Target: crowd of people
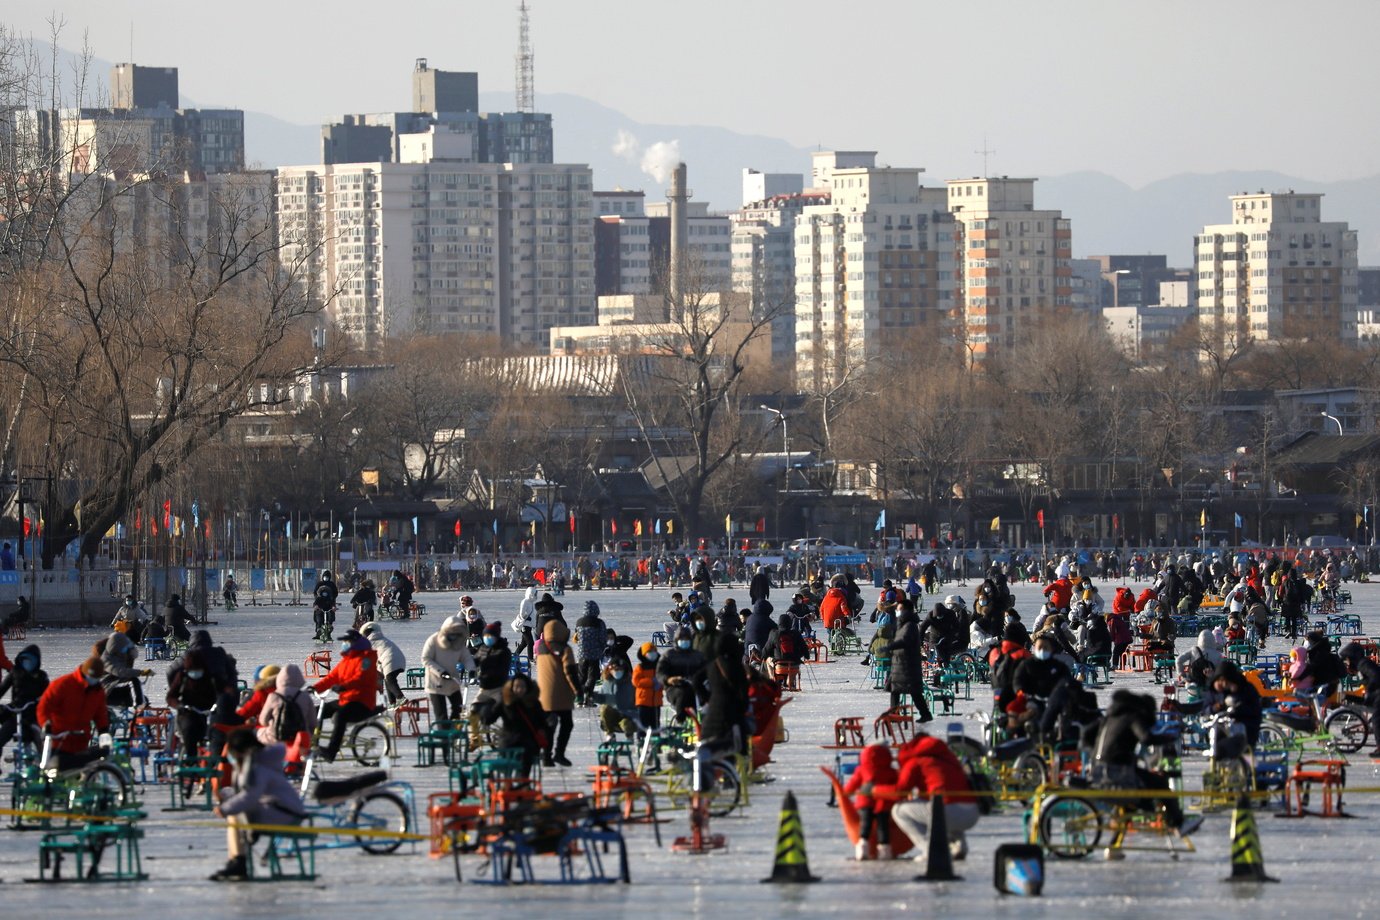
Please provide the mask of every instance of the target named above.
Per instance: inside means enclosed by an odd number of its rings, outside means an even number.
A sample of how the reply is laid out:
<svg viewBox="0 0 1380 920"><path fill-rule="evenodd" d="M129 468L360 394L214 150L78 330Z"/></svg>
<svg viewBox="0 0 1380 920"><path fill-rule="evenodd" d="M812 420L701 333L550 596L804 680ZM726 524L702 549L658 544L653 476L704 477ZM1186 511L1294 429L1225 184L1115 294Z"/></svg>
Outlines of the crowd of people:
<svg viewBox="0 0 1380 920"><path fill-rule="evenodd" d="M812 640L875 627L866 656L885 662L889 707L912 706L918 726L914 739L892 750L883 744L866 747L846 789L863 821L857 858L890 856L898 832L920 845L928 835L928 796L943 792L951 854L960 859L982 810L969 767L926 729L935 674L965 654L984 662L1001 735L1077 743L1086 749L1095 781L1120 788L1164 789L1165 779L1140 765L1140 746L1170 741L1155 734L1157 700L1117 688L1104 710L1082 679L1099 656L1116 664L1137 635L1169 656L1179 649L1175 621L1216 594L1228 625L1201 632L1176 661L1176 674L1194 691L1192 705L1229 714L1252 744L1260 731L1262 704L1256 687L1222 652L1228 642L1266 643L1271 616L1290 623L1294 686L1330 693L1348 673L1366 679L1367 706L1380 713L1380 669L1353 645L1335 653L1323 637L1305 634L1310 585L1300 566L1274 559L1166 561L1151 583L1137 593L1123 583L1106 602L1094 580L1098 567L1067 555L1049 562L1042 605L1028 627L1017 609L1005 565L993 564L968 598L951 593L924 609L925 593L940 582L920 568L882 586L869 612L863 585L850 573L808 578L778 613L770 598L781 576L764 564L744 573L749 602L714 605L714 568L703 564L689 573L690 590L673 592L660 643L618 633L603 619L597 599L587 598L573 617L552 592L528 587L512 616L486 616L468 594L416 651L433 722L464 726L473 742L521 752L521 771L567 768L575 710L593 708L603 737L637 737L669 720L695 725L706 748L745 751L779 706L786 675L805 661ZM37 644L26 645L10 662L0 645L0 697L8 690L13 717L0 726L0 750L17 737L36 743L43 733L53 736L54 767L67 771L104 755L93 739L110 725L108 706L135 708L147 702L143 682L153 672L136 664L137 641L183 638L188 645L168 667L166 696L184 758L221 751L233 768L218 810L230 823L228 861L217 880L245 878L245 824L301 821L304 808L282 779L284 765L303 756L301 744L319 729L316 755L327 763L337 758L348 728L405 699L399 683L410 655L367 615L336 640L339 655L328 674L309 682L295 663L260 666L243 695L236 658L199 628L175 594L154 619L129 595L106 635L74 671L49 682ZM1169 827L1184 835L1196 827L1171 796L1160 801ZM317 622L337 601L334 582L325 572L317 590ZM1337 590L1341 569L1333 560L1320 566L1314 580L1325 590ZM373 606L371 582L358 580L351 599L358 612Z"/></svg>

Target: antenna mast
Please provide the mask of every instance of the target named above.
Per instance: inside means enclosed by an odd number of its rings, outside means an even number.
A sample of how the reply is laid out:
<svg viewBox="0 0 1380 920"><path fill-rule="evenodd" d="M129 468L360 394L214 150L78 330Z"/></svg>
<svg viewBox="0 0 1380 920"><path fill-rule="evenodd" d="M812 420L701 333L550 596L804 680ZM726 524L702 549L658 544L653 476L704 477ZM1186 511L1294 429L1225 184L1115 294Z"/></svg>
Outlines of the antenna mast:
<svg viewBox="0 0 1380 920"><path fill-rule="evenodd" d="M530 42L529 27L529 11L525 0L521 0L519 7L520 17L519 49L516 58L516 107L519 112L533 112L535 108L534 95L533 56Z"/></svg>

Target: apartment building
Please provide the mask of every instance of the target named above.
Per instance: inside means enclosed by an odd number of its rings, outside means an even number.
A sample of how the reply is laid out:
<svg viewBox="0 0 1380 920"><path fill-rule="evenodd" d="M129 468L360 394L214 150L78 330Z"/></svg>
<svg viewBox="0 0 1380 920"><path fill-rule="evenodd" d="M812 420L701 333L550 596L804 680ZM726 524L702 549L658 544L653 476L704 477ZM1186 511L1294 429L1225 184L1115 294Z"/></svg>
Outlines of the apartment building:
<svg viewBox="0 0 1380 920"><path fill-rule="evenodd" d="M1353 342L1357 339L1356 315L1358 299L1357 238L1346 222L1322 220L1322 194L1262 191L1231 196L1232 223L1206 226L1194 238L1198 320L1203 327L1213 329L1223 342L1268 341L1304 337Z"/></svg>
<svg viewBox="0 0 1380 920"><path fill-rule="evenodd" d="M343 331L365 347L378 347L387 337L417 332L436 334L462 332L491 334L513 344L545 347L551 327L595 323L592 176L585 165L466 163L434 160L415 163L370 163L291 167L279 170L277 192L278 220L286 258L303 256L312 260L312 295L331 301L330 314Z"/></svg>
<svg viewBox="0 0 1380 920"><path fill-rule="evenodd" d="M1036 210L1034 192L1035 179L1002 177L949 180L947 201L955 223L955 251L958 262L958 323L954 332L974 362L981 361L1001 349L1014 347L1022 329L1054 313L1057 308L1072 308L1071 223L1057 210Z"/></svg>

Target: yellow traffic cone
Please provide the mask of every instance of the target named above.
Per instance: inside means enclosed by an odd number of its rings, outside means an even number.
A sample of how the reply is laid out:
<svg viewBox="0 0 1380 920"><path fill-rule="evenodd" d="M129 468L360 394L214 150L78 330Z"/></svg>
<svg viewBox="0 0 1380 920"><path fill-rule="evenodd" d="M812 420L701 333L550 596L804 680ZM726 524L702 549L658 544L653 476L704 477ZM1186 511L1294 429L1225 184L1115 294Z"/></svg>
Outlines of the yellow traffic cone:
<svg viewBox="0 0 1380 920"><path fill-rule="evenodd" d="M1279 880L1266 874L1257 826L1248 799L1242 798L1238 802L1233 814L1231 837L1231 876L1223 881L1230 882L1275 882Z"/></svg>
<svg viewBox="0 0 1380 920"><path fill-rule="evenodd" d="M819 878L810 874L803 830L796 800L792 792L788 791L783 803L771 877L762 880L763 883L785 883L818 882Z"/></svg>

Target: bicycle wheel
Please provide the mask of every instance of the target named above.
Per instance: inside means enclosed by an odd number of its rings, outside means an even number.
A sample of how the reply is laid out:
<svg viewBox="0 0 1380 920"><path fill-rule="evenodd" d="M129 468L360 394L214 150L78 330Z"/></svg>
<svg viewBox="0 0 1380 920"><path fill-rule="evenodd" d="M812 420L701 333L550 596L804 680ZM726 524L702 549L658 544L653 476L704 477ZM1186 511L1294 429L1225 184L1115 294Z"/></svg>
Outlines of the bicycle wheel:
<svg viewBox="0 0 1380 920"><path fill-rule="evenodd" d="M347 816L347 826L356 830L381 832L394 831L404 834L411 832L410 821L406 804L400 796L392 792L379 791L367 794L356 802ZM361 848L372 855L383 855L395 852L404 843L403 838L371 835L354 837Z"/></svg>
<svg viewBox="0 0 1380 920"><path fill-rule="evenodd" d="M371 721L360 724L351 734L351 749L357 761L364 766L377 767L390 749L388 732L378 722Z"/></svg>
<svg viewBox="0 0 1380 920"><path fill-rule="evenodd" d="M1093 803L1087 799L1052 796L1045 800L1040 809L1039 835L1041 844L1056 857L1068 859L1083 858L1097 848L1101 835L1101 816Z"/></svg>
<svg viewBox="0 0 1380 920"><path fill-rule="evenodd" d="M1367 741L1368 731L1365 716L1353 709L1344 707L1333 711L1325 718L1324 726L1337 750L1343 753L1353 753L1361 750Z"/></svg>
<svg viewBox="0 0 1380 920"><path fill-rule="evenodd" d="M1233 804L1239 801L1240 797L1254 790L1254 773L1251 767L1243 757L1234 757L1215 762L1203 775L1203 789L1211 804Z"/></svg>
<svg viewBox="0 0 1380 920"><path fill-rule="evenodd" d="M729 765L716 761L712 766L712 797L710 805L710 814L714 817L727 817L740 805L741 793L741 781L736 771Z"/></svg>
<svg viewBox="0 0 1380 920"><path fill-rule="evenodd" d="M964 736L954 738L948 742L950 749L965 766L976 767L987 754L985 747L979 741Z"/></svg>
<svg viewBox="0 0 1380 920"><path fill-rule="evenodd" d="M100 793L103 799L109 802L112 807L119 808L126 804L129 794L129 781L121 769L109 763L99 763L86 770L82 777L82 784L85 789Z"/></svg>
<svg viewBox="0 0 1380 920"><path fill-rule="evenodd" d="M1256 745L1256 749L1282 750L1289 746L1289 736L1283 729L1267 724L1261 725Z"/></svg>
<svg viewBox="0 0 1380 920"><path fill-rule="evenodd" d="M1033 752L1027 751L1016 758L1011 768L1016 790L1031 793L1047 781L1048 773L1048 766L1043 757Z"/></svg>

